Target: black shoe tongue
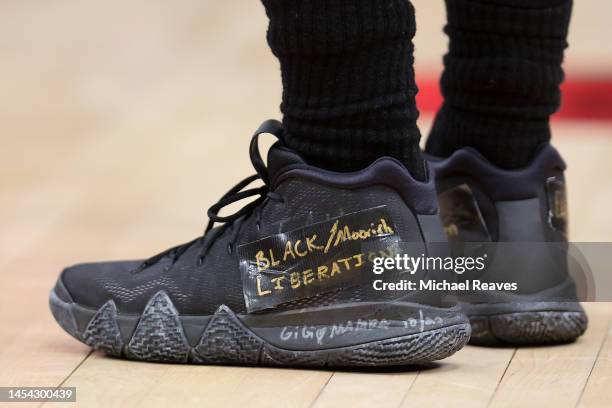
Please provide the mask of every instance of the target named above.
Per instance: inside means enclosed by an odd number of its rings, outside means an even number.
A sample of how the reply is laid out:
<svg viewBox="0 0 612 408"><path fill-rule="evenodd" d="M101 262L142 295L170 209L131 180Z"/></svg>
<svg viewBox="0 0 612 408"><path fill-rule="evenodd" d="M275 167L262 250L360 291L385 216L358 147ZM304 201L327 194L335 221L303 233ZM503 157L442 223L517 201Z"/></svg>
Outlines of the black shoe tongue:
<svg viewBox="0 0 612 408"><path fill-rule="evenodd" d="M267 166L270 179L273 180L278 172L282 169L288 166L295 165L306 164L305 160L295 151L277 142L269 150L267 158Z"/></svg>

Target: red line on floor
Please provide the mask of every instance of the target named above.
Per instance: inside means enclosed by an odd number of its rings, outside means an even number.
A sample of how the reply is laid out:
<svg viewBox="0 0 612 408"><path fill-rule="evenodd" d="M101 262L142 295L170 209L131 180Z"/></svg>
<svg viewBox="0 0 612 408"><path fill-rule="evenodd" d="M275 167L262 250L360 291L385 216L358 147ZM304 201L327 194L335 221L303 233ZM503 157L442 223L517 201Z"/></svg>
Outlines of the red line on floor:
<svg viewBox="0 0 612 408"><path fill-rule="evenodd" d="M612 121L612 78L606 79L594 79L570 78L562 85L563 100L561 110L554 116L558 118L592 120L601 120ZM423 78L418 81L419 89L419 93L417 97L417 101L420 111L426 113L435 113L443 101L441 96L437 79Z"/></svg>

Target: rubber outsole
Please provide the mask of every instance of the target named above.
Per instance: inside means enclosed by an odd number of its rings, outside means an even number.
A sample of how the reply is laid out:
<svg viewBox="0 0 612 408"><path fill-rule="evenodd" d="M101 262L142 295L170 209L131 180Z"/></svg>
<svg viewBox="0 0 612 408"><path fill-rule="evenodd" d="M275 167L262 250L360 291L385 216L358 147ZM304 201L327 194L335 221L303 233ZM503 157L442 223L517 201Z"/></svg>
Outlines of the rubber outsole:
<svg viewBox="0 0 612 408"><path fill-rule="evenodd" d="M469 317L472 328L472 335L469 343L473 345L486 346L531 346L561 344L573 342L586 331L588 324L587 314L582 311L529 311L511 313L487 315L470 315Z"/></svg>
<svg viewBox="0 0 612 408"><path fill-rule="evenodd" d="M62 300L52 290L50 298L50 308L56 320L69 334L93 348L112 356L144 361L203 364L321 367L374 367L423 364L448 357L460 349L468 342L471 330L468 322L456 324L403 336L397 336L350 346L301 351L284 349L274 345L254 333L225 305L220 306L214 315L207 317L205 326L194 347L190 343L178 313L168 296L161 290L148 303L127 341L122 335L119 328L121 319L112 300L103 305L93 316L83 329L79 330L71 303Z"/></svg>

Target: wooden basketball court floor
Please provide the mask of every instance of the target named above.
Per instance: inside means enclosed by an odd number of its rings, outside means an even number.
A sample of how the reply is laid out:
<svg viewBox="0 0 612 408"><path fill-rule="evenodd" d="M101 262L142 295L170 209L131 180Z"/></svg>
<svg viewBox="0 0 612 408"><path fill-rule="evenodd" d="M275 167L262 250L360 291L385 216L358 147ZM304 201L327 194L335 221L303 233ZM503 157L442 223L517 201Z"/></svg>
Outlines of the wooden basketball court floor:
<svg viewBox="0 0 612 408"><path fill-rule="evenodd" d="M170 2L138 0L127 6L117 1L3 2L0 6L0 54L2 61L0 112L0 376L0 386L77 386L78 406L293 406L297 407L372 406L497 406L612 407L612 304L587 304L591 325L586 335L574 344L553 347L485 349L469 346L452 357L420 371L356 372L153 364L124 361L93 353L63 332L54 322L47 308L47 295L62 267L80 261L144 257L199 234L206 223L205 210L231 186L252 172L246 148L251 131L265 118L276 117L280 91L277 66L264 45L265 20L256 1L242 2L247 18L235 19L227 2L182 1L180 7L169 7ZM612 237L612 180L612 125L606 122L554 121L555 143L567 158L572 241L610 241ZM421 123L425 134L431 118L425 115Z"/></svg>

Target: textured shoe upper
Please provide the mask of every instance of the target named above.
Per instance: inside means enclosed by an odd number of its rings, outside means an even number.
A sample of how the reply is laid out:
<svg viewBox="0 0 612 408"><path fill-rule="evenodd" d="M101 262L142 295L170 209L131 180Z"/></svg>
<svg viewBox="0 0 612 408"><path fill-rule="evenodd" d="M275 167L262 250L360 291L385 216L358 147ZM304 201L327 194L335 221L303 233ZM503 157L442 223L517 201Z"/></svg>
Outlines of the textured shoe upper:
<svg viewBox="0 0 612 408"><path fill-rule="evenodd" d="M422 183L414 180L403 166L394 159L382 158L366 169L353 173L337 173L325 171L308 165L294 152L277 143L269 152L267 170L261 168L262 163L254 163L258 172L266 171L263 178L268 184L257 204L236 217L208 231L205 236L161 254L144 263L138 262L86 264L68 268L63 272L61 279L72 300L86 307L98 308L111 298L122 313L141 313L148 300L157 292L164 289L181 314L211 314L222 303L237 312L245 312L245 301L237 248L245 244L358 212L383 206L390 219L399 239L406 242L423 242L424 238L442 240L443 236L438 220L435 187L433 181ZM282 306L287 307L315 306L337 301L358 301L375 300L367 290L358 287L348 290L335 290L296 300Z"/></svg>

